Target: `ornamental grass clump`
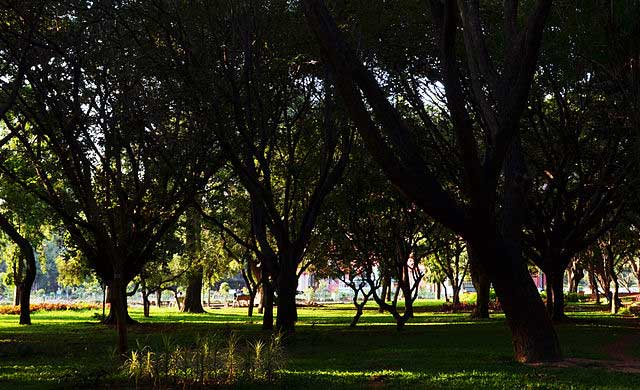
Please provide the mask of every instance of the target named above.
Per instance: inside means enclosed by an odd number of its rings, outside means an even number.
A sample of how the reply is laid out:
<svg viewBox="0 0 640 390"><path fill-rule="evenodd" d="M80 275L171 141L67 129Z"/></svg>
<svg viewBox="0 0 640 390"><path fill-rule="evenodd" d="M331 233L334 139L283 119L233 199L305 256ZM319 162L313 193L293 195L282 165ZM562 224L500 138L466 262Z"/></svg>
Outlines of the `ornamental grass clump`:
<svg viewBox="0 0 640 390"><path fill-rule="evenodd" d="M174 386L211 385L234 384L244 382L272 382L276 380L278 372L284 367L285 357L282 338L279 334L274 334L267 339L243 340L234 332L224 336L217 334L197 338L195 344L190 347L177 345L171 337L163 336L162 347L155 351L149 346L139 346L130 352L122 368L123 371L137 387L151 385L155 388L170 388Z"/></svg>

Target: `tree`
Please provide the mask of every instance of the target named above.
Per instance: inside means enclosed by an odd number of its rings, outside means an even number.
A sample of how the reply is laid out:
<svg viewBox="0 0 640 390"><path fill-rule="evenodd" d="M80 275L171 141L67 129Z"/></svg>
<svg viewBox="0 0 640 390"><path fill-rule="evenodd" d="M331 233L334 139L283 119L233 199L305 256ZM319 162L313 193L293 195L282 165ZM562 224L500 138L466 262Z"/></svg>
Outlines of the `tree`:
<svg viewBox="0 0 640 390"><path fill-rule="evenodd" d="M420 261L431 254L432 246L428 245L425 237L432 233L433 224L422 212L399 196L396 191L389 187L382 174L363 151L357 148L346 177L328 202L327 211L323 219L320 237L329 244L329 267L335 267L336 274L355 292L354 303L357 311L353 324L358 320L369 293L382 310L388 312L394 317L399 331L413 316L413 307L424 272ZM365 301L358 303L357 297L361 292ZM396 282L396 289L392 291L391 281ZM404 309L400 307L399 302L404 302ZM363 283L368 285L367 293ZM387 292L393 297L388 299Z"/></svg>
<svg viewBox="0 0 640 390"><path fill-rule="evenodd" d="M467 275L469 267L469 262L466 255L466 244L459 238L449 232L442 230L431 232L427 238L432 242L430 246L434 248L430 257L432 260L430 266L438 268L446 277L450 282L453 290L452 299L454 307L460 305L460 292L464 281Z"/></svg>
<svg viewBox="0 0 640 390"><path fill-rule="evenodd" d="M319 44L323 58L332 71L336 86L369 151L393 184L415 204L445 226L461 236L468 242L484 271L490 276L512 332L515 358L520 361L556 360L562 356L555 331L523 260L520 234L525 208L521 190L523 165L518 138L519 123L527 102L548 13L551 8L551 0L538 0L530 7L519 7L519 1L503 2L502 31L499 35L501 53L494 54L486 33L487 22L482 20L479 1L430 1L430 12L437 34L435 39L439 48L439 82L443 86L463 179L462 183L457 183L458 193L448 192L432 169L434 162L423 159L424 154L402 113L391 104L387 94L371 71L365 67L340 30L322 0L307 0L303 2L306 18ZM428 114L423 116L425 131L433 131L434 123ZM463 73L458 55L461 50L465 53L467 74ZM504 172L504 188L499 189L500 173ZM458 32L462 32L462 49L458 50ZM503 194L504 201L497 204L498 192ZM463 201L456 199L457 194L464 194ZM504 58L499 65L494 58ZM469 107L478 108L471 114ZM418 108L416 116L424 112Z"/></svg>
<svg viewBox="0 0 640 390"><path fill-rule="evenodd" d="M599 283L602 288L609 303L612 314L616 314L621 306L621 302L619 296L619 275L623 266L632 258L637 249L636 237L633 231L627 226L621 224L610 230L604 235L591 247L590 256L587 261L596 278L595 288L597 289ZM613 290L610 289L613 284Z"/></svg>
<svg viewBox="0 0 640 390"><path fill-rule="evenodd" d="M125 7L111 10L98 3L77 0L70 2L49 2L42 8L43 18L51 22L36 30L31 41L31 66L25 73L28 87L21 90L17 102L10 112L3 116L4 135L16 139L20 147L5 151L6 157L0 166L3 174L50 206L55 212L88 262L112 293L111 308L117 320L118 348L121 353L127 348L127 328L126 285L141 271L159 241L180 216L215 169L215 141L191 118L171 82L160 82L168 66L155 37L143 34L138 21L130 16ZM27 161L35 167L36 176L23 176L12 167L17 160ZM10 10L20 16L21 9L14 7ZM198 156L206 156L206 164Z"/></svg>
<svg viewBox="0 0 640 390"><path fill-rule="evenodd" d="M525 232L528 254L533 262L543 270L548 279L547 308L555 322L564 320L564 274L579 253L592 244L620 221L629 198L628 193L637 191L637 163L635 153L638 143L633 116L634 106L630 98L632 87L626 76L615 75L629 55L622 47L606 43L611 41L624 42L629 40L621 34L612 32L621 27L612 25L611 12L616 12L615 7L605 9L601 6L585 5L560 5L553 19L562 27L550 32L551 43L543 48L541 72L536 78L529 106L525 114L523 138L523 148L531 181L527 191L528 214ZM624 24L628 22L619 21L612 24Z"/></svg>
<svg viewBox="0 0 640 390"><path fill-rule="evenodd" d="M295 299L299 274L305 253L324 200L339 180L346 165L351 141L350 129L340 112L332 89L321 68L304 61L306 43L297 32L303 28L287 1L274 1L258 5L250 2L226 3L193 3L183 6L160 5L157 10L164 23L167 27L178 18L180 29L174 29L170 39L178 45L176 55L185 65L184 70L190 91L194 91L202 111L207 113L208 127L215 134L234 172L249 195L251 210L251 229L257 245L253 246L278 295L277 329L293 333L297 316Z"/></svg>
<svg viewBox="0 0 640 390"><path fill-rule="evenodd" d="M202 305L202 292L204 272L204 267L201 256L202 252L201 232L202 228L200 215L196 209L189 209L187 213L186 230L186 257L187 255L192 263L191 271L187 273L187 279L188 283L185 295L184 304L181 309L183 312L196 313L204 313L205 311Z"/></svg>
<svg viewBox="0 0 640 390"><path fill-rule="evenodd" d="M15 289L14 301L16 305L20 305L20 324L31 325L30 312L30 296L37 272L36 248L45 240L44 231L46 226L55 222L50 216L45 206L35 197L23 194L21 189L9 182L0 174L0 180L3 180L0 186L0 230L17 246L18 250L14 252L13 261L11 266L13 270L12 279ZM17 168L24 171L29 171L28 166L21 165ZM13 142L9 141L6 146L14 146Z"/></svg>

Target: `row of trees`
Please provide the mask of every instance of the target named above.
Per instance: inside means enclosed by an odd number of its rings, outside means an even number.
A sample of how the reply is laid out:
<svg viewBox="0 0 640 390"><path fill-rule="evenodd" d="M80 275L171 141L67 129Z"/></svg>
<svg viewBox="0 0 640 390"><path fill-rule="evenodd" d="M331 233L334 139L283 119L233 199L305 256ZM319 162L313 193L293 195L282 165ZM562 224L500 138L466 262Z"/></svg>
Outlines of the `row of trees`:
<svg viewBox="0 0 640 390"><path fill-rule="evenodd" d="M1 1L0 15L0 166L2 197L0 227L22 250L15 284L21 286L21 303L27 308L35 268L30 228L46 224L64 226L72 252L109 288L112 316L117 328L119 351L127 349L127 285L138 277L146 297L171 281L157 273L180 251L195 262L184 273L189 280L185 308L199 312L203 276L230 257L242 265L251 294L263 290L264 328L272 328L274 293L279 301L275 327L292 333L297 317L295 299L299 274L312 265L368 282L373 298L402 325L410 316L422 272L418 264L427 259L450 279L462 280L460 260L466 250L480 300L478 314L485 315L490 281L493 285L512 331L516 359L523 361L553 360L562 357L548 309L557 320L563 318L562 276L577 258L590 251L607 260L625 254L613 244L618 230L632 247L636 240L637 158L640 91L637 3L631 2L585 5L515 0L479 5L479 1L379 2L330 2L330 9L322 0L246 2L206 1ZM546 309L528 273L529 260L540 266L551 282ZM391 278L399 282L394 301L386 300ZM216 234L216 249L205 247L202 234ZM176 242L175 229L184 225L184 241ZM397 301L401 294L405 302L402 314Z"/></svg>

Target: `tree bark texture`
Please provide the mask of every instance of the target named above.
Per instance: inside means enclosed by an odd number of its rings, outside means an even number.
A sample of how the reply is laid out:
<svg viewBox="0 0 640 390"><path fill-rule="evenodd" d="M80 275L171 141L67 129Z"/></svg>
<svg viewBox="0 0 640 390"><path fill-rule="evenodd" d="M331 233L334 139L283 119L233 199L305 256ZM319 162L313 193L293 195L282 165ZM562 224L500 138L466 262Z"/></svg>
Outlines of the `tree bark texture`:
<svg viewBox="0 0 640 390"><path fill-rule="evenodd" d="M281 267L280 271L277 278L277 288L278 296L276 328L283 333L293 333L297 319L297 313L296 298L298 282L297 269L292 263L289 267L285 266ZM284 265L284 261L280 264Z"/></svg>
<svg viewBox="0 0 640 390"><path fill-rule="evenodd" d="M263 311L263 319L262 330L272 330L274 327L274 295L273 288L270 281L265 277L263 277L263 288L262 286L263 294L262 299L263 303L262 307Z"/></svg>
<svg viewBox="0 0 640 390"><path fill-rule="evenodd" d="M194 271L189 274L187 287L184 302L181 309L182 312L191 313L205 313L202 302L203 272L203 266L201 265L196 266Z"/></svg>
<svg viewBox="0 0 640 390"><path fill-rule="evenodd" d="M469 259L470 265L470 273L473 285L476 291L476 307L472 314L473 318L485 319L489 318L490 285L490 281L486 273L478 262L478 259L476 258L472 248L468 246Z"/></svg>

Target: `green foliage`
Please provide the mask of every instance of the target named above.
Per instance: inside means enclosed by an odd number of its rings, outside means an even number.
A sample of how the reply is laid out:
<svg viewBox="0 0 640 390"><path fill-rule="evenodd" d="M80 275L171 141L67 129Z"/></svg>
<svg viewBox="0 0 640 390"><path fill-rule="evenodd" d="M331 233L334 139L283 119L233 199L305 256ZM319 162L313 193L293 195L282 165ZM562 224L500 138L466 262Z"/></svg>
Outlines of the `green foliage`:
<svg viewBox="0 0 640 390"><path fill-rule="evenodd" d="M230 286L228 282L222 282L219 287L219 292L223 294L228 294L230 290Z"/></svg>
<svg viewBox="0 0 640 390"><path fill-rule="evenodd" d="M591 298L587 295L575 293L573 293L569 292L571 293L566 293L564 294L564 298L565 302L570 303L582 302L586 302Z"/></svg>
<svg viewBox="0 0 640 390"><path fill-rule="evenodd" d="M64 287L70 287L79 286L88 281L94 277L82 252L74 248L68 248L67 250L62 252L56 257L55 262L58 273L58 283Z"/></svg>

